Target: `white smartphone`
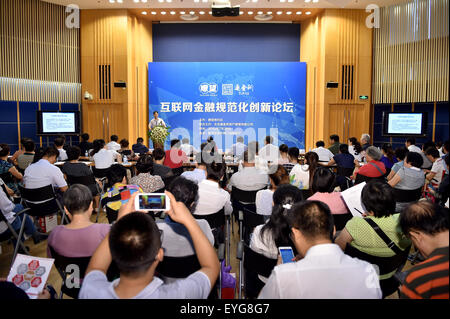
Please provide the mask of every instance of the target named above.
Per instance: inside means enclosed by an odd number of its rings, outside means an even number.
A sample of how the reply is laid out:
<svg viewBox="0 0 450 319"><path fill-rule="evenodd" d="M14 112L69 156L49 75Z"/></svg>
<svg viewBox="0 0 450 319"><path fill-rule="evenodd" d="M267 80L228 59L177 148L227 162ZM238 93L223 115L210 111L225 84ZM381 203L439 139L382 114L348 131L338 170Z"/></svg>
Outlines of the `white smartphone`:
<svg viewBox="0 0 450 319"><path fill-rule="evenodd" d="M294 255L291 247L285 246L287 247L279 247L279 252L282 259L282 263L286 263L293 262Z"/></svg>
<svg viewBox="0 0 450 319"><path fill-rule="evenodd" d="M165 193L139 193L135 199L135 209L141 211L168 211L170 208L170 201L168 197Z"/></svg>

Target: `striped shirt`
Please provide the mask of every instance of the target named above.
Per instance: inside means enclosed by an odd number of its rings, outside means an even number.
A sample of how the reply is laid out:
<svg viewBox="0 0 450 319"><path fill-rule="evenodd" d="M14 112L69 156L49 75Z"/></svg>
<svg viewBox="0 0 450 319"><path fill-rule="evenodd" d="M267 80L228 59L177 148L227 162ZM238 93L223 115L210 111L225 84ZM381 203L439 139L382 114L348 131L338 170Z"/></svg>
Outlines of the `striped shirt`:
<svg viewBox="0 0 450 319"><path fill-rule="evenodd" d="M407 299L449 299L449 246L440 248L434 250L426 260L412 268L409 272L401 289L401 297Z"/></svg>

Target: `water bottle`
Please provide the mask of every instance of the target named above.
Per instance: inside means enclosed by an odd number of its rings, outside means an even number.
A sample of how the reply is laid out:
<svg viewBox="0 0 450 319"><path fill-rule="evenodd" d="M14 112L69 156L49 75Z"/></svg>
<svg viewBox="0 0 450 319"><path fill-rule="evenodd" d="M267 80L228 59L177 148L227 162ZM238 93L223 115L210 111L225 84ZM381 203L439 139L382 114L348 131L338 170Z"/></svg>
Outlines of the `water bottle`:
<svg viewBox="0 0 450 319"><path fill-rule="evenodd" d="M85 155L85 157L89 157L89 153L88 150L86 150Z"/></svg>
<svg viewBox="0 0 450 319"><path fill-rule="evenodd" d="M123 162L124 164L128 164L129 163L126 155L123 155Z"/></svg>

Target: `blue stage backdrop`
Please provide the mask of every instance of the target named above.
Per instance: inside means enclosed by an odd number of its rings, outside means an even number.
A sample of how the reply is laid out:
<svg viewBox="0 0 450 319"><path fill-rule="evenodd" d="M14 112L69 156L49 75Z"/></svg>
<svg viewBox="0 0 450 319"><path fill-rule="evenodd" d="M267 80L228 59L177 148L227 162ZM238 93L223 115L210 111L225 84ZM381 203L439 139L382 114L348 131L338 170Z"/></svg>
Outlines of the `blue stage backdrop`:
<svg viewBox="0 0 450 319"><path fill-rule="evenodd" d="M220 149L227 150L235 141L237 135L243 135L247 143L256 139L262 144L266 135L274 135L277 146L284 143L290 147L295 146L304 150L305 134L306 63L300 62L150 62L149 67L149 116L151 121L153 111L158 111L160 116L171 129L171 138L189 137L192 144L198 149L208 136L212 135ZM168 141L165 148L170 146Z"/></svg>

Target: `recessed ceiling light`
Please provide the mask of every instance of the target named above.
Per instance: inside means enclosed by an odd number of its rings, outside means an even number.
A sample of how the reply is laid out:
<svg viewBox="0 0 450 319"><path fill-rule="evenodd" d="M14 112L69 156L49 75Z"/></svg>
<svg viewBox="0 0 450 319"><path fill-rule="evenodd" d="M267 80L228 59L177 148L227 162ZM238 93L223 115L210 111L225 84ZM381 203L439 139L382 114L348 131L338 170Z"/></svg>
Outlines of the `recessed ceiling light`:
<svg viewBox="0 0 450 319"><path fill-rule="evenodd" d="M305 3L307 3L311 2L311 0L304 0Z"/></svg>
<svg viewBox="0 0 450 319"><path fill-rule="evenodd" d="M141 0L142 3L147 3L147 0Z"/></svg>
<svg viewBox="0 0 450 319"><path fill-rule="evenodd" d="M161 14L164 15L167 13L165 11L161 11Z"/></svg>
<svg viewBox="0 0 450 319"><path fill-rule="evenodd" d="M140 1L138 0L133 0L134 3L138 3Z"/></svg>
<svg viewBox="0 0 450 319"><path fill-rule="evenodd" d="M196 13L193 11L188 12L192 15L194 15Z"/></svg>
<svg viewBox="0 0 450 319"><path fill-rule="evenodd" d="M290 3L294 2L294 0L288 0L289 4Z"/></svg>
<svg viewBox="0 0 450 319"><path fill-rule="evenodd" d="M297 15L301 15L303 13L301 11L297 11L296 13Z"/></svg>
<svg viewBox="0 0 450 319"><path fill-rule="evenodd" d="M257 13L258 15L262 15L264 13L262 11L258 11Z"/></svg>
<svg viewBox="0 0 450 319"><path fill-rule="evenodd" d="M170 13L171 15L175 15L177 13L175 11L171 11Z"/></svg>
<svg viewBox="0 0 450 319"><path fill-rule="evenodd" d="M163 0L158 0L158 2L162 3L163 2L165 1Z"/></svg>
<svg viewBox="0 0 450 319"><path fill-rule="evenodd" d="M239 12L240 16L241 15L245 13L242 11Z"/></svg>
<svg viewBox="0 0 450 319"><path fill-rule="evenodd" d="M277 14L277 15L281 15L283 12L282 11L278 11Z"/></svg>
<svg viewBox="0 0 450 319"><path fill-rule="evenodd" d="M145 11L142 12L143 15L147 15L147 12Z"/></svg>
<svg viewBox="0 0 450 319"><path fill-rule="evenodd" d="M285 2L287 1L285 0L280 0L280 2L284 3Z"/></svg>
<svg viewBox="0 0 450 319"><path fill-rule="evenodd" d="M156 15L158 13L154 11L151 12L152 15Z"/></svg>
<svg viewBox="0 0 450 319"><path fill-rule="evenodd" d="M115 3L115 0L109 0L109 3Z"/></svg>
<svg viewBox="0 0 450 319"><path fill-rule="evenodd" d="M209 11L209 14L212 15L212 11Z"/></svg>
<svg viewBox="0 0 450 319"><path fill-rule="evenodd" d="M204 11L200 11L199 13L200 15L204 15L206 13Z"/></svg>
<svg viewBox="0 0 450 319"><path fill-rule="evenodd" d="M194 0L195 4L196 3L200 2L200 0Z"/></svg>
<svg viewBox="0 0 450 319"><path fill-rule="evenodd" d="M309 11L308 11L304 14L309 15L312 13Z"/></svg>
<svg viewBox="0 0 450 319"><path fill-rule="evenodd" d="M259 1L257 0L252 0L253 3L257 3Z"/></svg>
<svg viewBox="0 0 450 319"><path fill-rule="evenodd" d="M171 0L166 0L166 2L171 3L173 1Z"/></svg>
<svg viewBox="0 0 450 319"><path fill-rule="evenodd" d="M183 15L185 14L185 11L180 11L180 14Z"/></svg>
<svg viewBox="0 0 450 319"><path fill-rule="evenodd" d="M316 3L320 2L318 1L320 0L314 0L311 2Z"/></svg>
<svg viewBox="0 0 450 319"><path fill-rule="evenodd" d="M270 11L268 11L267 14L270 15L273 13Z"/></svg>
<svg viewBox="0 0 450 319"><path fill-rule="evenodd" d="M251 15L254 13L252 11L248 11L248 14Z"/></svg>
<svg viewBox="0 0 450 319"><path fill-rule="evenodd" d="M285 13L288 15L291 15L292 13L293 12L289 11Z"/></svg>
<svg viewBox="0 0 450 319"><path fill-rule="evenodd" d="M203 3L207 3L209 1L207 0L202 0Z"/></svg>
<svg viewBox="0 0 450 319"><path fill-rule="evenodd" d="M118 3L123 3L123 0L117 0Z"/></svg>

